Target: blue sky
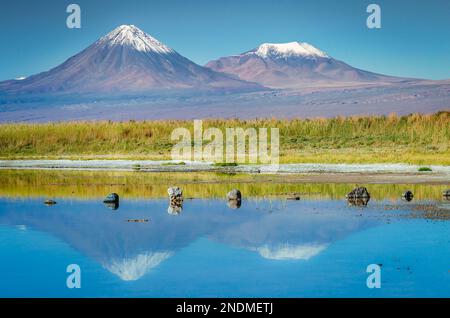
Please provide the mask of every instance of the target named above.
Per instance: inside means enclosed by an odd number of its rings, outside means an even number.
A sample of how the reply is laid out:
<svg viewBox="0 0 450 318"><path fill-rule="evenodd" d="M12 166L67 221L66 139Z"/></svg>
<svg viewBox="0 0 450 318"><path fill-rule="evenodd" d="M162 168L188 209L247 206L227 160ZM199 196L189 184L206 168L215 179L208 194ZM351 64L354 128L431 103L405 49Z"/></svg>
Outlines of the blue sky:
<svg viewBox="0 0 450 318"><path fill-rule="evenodd" d="M49 69L61 63L119 25L124 24L134 24L187 57L200 64L219 57L243 52L253 48L264 42L281 42L302 41L310 43L334 57L361 69L392 75L436 79L450 78L450 0L400 0L390 1L372 0L368 1L354 0L335 1L331 0L230 0L226 1L210 0L130 0L126 1L110 0L50 0L32 1L16 0L12 1L0 0L0 35L2 42L0 53L0 80L26 76ZM366 6L371 3L380 4L382 11L382 28L373 30L366 28ZM82 11L82 29L68 29L65 22L67 17L66 6L71 3L80 4Z"/></svg>

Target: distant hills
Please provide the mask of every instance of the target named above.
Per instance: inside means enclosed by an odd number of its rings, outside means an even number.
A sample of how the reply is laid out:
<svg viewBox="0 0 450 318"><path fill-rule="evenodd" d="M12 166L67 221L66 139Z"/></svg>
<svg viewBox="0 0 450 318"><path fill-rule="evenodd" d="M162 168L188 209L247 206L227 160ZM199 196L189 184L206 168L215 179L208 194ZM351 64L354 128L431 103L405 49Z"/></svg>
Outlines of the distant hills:
<svg viewBox="0 0 450 318"><path fill-rule="evenodd" d="M293 42L279 44L265 43L250 51L237 55L225 57L209 62L206 66L216 71L232 74L243 80L254 82L273 88L301 88L307 86L319 86L336 84L387 83L403 81L404 79L374 73L358 69L329 56L324 52L307 43Z"/></svg>

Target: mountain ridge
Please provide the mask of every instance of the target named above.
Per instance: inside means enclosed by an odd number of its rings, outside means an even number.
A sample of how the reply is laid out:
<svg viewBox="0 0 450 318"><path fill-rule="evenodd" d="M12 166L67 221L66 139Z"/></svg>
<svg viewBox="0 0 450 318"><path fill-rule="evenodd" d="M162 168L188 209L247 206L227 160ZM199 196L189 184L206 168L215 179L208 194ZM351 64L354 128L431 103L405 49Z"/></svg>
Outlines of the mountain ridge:
<svg viewBox="0 0 450 318"><path fill-rule="evenodd" d="M195 63L133 25L122 25L96 41L85 49L49 71L39 73L20 80L12 80L0 82L0 93L25 95L30 94L130 94L161 90L179 89L212 90L226 90L249 91L263 89L259 85L247 82L228 75L211 70Z"/></svg>
<svg viewBox="0 0 450 318"><path fill-rule="evenodd" d="M349 84L376 83L380 84L404 81L405 78L383 75L359 69L333 58L326 53L308 43L302 42L290 42L286 43L264 43L253 49L240 54L222 57L208 62L205 66L215 71L233 75L240 79L256 83L270 88L281 89L299 88L312 85L323 86L334 84Z"/></svg>

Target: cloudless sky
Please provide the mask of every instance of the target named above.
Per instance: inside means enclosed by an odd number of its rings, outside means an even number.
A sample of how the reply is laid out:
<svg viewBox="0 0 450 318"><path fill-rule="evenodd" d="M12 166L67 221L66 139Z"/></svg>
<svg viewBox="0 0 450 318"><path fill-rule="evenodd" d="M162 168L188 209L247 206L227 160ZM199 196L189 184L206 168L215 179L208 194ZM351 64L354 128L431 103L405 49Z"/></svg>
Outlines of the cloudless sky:
<svg viewBox="0 0 450 318"><path fill-rule="evenodd" d="M326 52L333 57L362 69L391 75L435 79L450 78L450 0L444 0L340 0L221 0L50 0L0 0L0 80L32 75L56 66L121 24L134 24L181 54L202 65L212 59L245 52L265 42L285 42L298 41L307 42ZM67 29L66 24L66 8L71 2L81 5L82 29ZM380 4L382 12L382 29L367 29L366 24L367 14L366 7L371 3Z"/></svg>

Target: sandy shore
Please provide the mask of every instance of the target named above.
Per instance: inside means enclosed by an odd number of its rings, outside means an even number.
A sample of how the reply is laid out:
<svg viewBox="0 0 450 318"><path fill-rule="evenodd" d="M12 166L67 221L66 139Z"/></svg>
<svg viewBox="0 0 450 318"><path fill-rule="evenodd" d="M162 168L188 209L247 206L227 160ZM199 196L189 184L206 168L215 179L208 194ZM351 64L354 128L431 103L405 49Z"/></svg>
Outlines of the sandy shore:
<svg viewBox="0 0 450 318"><path fill-rule="evenodd" d="M328 182L371 183L421 183L450 184L450 166L428 166L433 170L429 172L418 172L419 166L403 164L281 164L277 167L265 165L242 165L234 167L217 167L208 162L186 162L182 166L173 161L105 160L0 160L0 169L50 169L83 170L128 171L155 172L214 172L260 174L264 175L283 176L289 175L284 182L317 182L324 183ZM284 179L278 177L276 179Z"/></svg>

